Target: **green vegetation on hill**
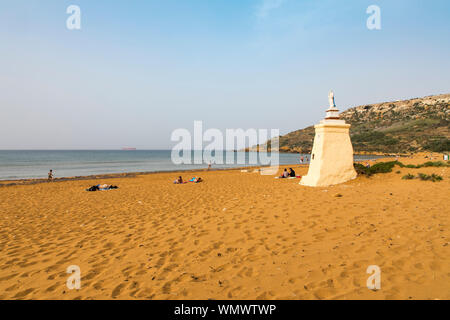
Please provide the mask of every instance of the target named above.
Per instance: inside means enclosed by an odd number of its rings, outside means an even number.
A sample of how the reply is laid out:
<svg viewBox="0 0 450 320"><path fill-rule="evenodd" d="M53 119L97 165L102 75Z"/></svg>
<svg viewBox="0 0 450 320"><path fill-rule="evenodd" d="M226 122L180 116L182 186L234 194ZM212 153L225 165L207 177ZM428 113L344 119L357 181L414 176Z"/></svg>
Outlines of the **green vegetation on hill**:
<svg viewBox="0 0 450 320"><path fill-rule="evenodd" d="M408 100L370 105L355 107L343 112L340 117L352 126L350 132L353 145L355 152L398 153L405 153L423 151L443 152L450 151L450 94L445 95L433 96ZM314 136L314 126L303 129L295 131L280 137L280 151L289 152L311 152Z"/></svg>

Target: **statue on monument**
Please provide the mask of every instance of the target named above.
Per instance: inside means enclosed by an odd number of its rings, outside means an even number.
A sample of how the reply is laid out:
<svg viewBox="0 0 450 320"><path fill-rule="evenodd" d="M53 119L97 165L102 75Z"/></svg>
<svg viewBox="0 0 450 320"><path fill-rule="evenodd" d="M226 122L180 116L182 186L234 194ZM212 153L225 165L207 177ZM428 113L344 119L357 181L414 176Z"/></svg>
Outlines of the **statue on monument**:
<svg viewBox="0 0 450 320"><path fill-rule="evenodd" d="M332 91L330 91L329 96L329 102L330 108L334 108L336 107L335 103L334 92Z"/></svg>
<svg viewBox="0 0 450 320"><path fill-rule="evenodd" d="M355 178L357 174L354 168L354 153L349 130L351 125L346 123L344 119L340 119L339 111L336 107L334 94L331 90L328 95L330 107L326 111L326 117L318 124L314 126L315 130L315 136L311 155L311 159L307 175L303 176L300 182L300 185L314 187L326 187L346 182Z"/></svg>

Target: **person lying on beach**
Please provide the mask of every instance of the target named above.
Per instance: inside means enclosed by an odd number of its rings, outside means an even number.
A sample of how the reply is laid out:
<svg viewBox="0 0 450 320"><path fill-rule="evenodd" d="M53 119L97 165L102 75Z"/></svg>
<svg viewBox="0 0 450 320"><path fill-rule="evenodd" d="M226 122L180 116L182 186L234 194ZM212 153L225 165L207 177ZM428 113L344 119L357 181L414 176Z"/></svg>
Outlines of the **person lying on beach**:
<svg viewBox="0 0 450 320"><path fill-rule="evenodd" d="M200 177L194 177L190 180L189 181L189 182L198 183L202 182L204 180Z"/></svg>
<svg viewBox="0 0 450 320"><path fill-rule="evenodd" d="M117 186L105 184L102 185L98 184L100 185L96 185L89 187L91 188L86 189L86 191L91 191L89 192L98 191L105 191L113 189L118 189L118 187Z"/></svg>
<svg viewBox="0 0 450 320"><path fill-rule="evenodd" d="M181 176L179 176L174 182L174 184L183 184L183 180Z"/></svg>
<svg viewBox="0 0 450 320"><path fill-rule="evenodd" d="M102 185L98 185L100 190L107 190L114 189L118 189L118 187L113 185L104 184Z"/></svg>
<svg viewBox="0 0 450 320"><path fill-rule="evenodd" d="M292 168L289 168L289 177L296 177L296 173L295 172Z"/></svg>

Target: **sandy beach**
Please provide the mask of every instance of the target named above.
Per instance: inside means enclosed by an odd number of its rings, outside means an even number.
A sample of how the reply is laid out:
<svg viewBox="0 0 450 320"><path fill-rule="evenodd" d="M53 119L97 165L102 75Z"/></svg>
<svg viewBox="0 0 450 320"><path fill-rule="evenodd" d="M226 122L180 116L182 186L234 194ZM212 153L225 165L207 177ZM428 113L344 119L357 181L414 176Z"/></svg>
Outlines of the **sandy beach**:
<svg viewBox="0 0 450 320"><path fill-rule="evenodd" d="M361 176L350 182L326 188L301 187L298 180L277 179L257 173L235 170L183 173L183 178L202 176L204 183L177 185L172 183L179 173L165 173L99 180L81 180L0 187L0 299L450 299L450 254L449 210L450 172L448 167L412 169L395 167L393 172L369 177ZM366 288L367 268L370 264L381 267L381 290L373 291ZM81 267L81 290L70 290L66 287L67 269L71 264ZM445 178L440 182L401 179L403 175L419 173L438 174ZM120 187L116 190L86 193L85 188L98 183L109 183ZM422 154L411 158L400 159L404 164L426 162ZM293 166L299 175L306 175L307 166Z"/></svg>

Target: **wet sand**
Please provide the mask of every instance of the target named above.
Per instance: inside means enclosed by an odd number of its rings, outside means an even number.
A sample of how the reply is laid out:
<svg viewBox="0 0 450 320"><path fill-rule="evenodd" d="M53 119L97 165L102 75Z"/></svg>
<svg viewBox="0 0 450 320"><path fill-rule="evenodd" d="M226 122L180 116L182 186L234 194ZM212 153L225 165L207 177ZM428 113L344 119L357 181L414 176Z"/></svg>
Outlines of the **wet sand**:
<svg viewBox="0 0 450 320"><path fill-rule="evenodd" d="M412 169L395 167L392 173L376 175L370 178L363 176L344 184L325 188L311 188L298 185L299 180L276 179L256 173L234 170L182 173L184 179L199 175L206 181L196 184L173 185L178 173L161 173L124 178L110 178L0 187L0 299L450 299L450 265L449 214L450 168L430 168ZM381 267L381 290L373 291L366 288L367 268L370 264ZM70 290L66 287L67 269L71 264L81 267L81 290ZM405 173L438 173L445 179L439 182L400 179ZM117 184L121 189L102 192L85 192L86 187L100 183ZM426 162L422 155L412 159L400 159L404 164ZM298 175L306 175L307 167L295 166Z"/></svg>

